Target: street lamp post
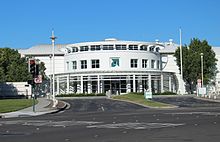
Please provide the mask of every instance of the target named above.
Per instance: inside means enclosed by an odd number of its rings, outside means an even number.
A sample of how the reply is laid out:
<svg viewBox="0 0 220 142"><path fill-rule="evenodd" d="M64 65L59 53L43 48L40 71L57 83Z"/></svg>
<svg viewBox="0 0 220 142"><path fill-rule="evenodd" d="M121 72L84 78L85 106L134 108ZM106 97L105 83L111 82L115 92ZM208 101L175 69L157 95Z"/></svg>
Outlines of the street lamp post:
<svg viewBox="0 0 220 142"><path fill-rule="evenodd" d="M203 80L203 53L200 54L201 58L201 78L202 82L201 86L203 87L203 83L204 85Z"/></svg>
<svg viewBox="0 0 220 142"><path fill-rule="evenodd" d="M56 107L57 101L55 97L55 55L54 57L55 51L55 41L56 37L54 35L54 31L52 31L52 36L50 38L52 41L52 59L53 63L52 66L53 64L52 69L53 83L52 83L53 85L52 88L53 86L52 93L53 107Z"/></svg>
<svg viewBox="0 0 220 142"><path fill-rule="evenodd" d="M52 88L52 54L49 55L50 61L50 99L52 99L53 93L52 94L53 89Z"/></svg>

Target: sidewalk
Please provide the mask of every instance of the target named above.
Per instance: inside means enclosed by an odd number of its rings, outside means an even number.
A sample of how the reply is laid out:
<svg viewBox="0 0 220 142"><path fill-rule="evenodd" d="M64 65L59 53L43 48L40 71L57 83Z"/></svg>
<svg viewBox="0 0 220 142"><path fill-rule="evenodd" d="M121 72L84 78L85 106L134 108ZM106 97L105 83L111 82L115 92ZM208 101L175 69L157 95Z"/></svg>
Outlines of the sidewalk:
<svg viewBox="0 0 220 142"><path fill-rule="evenodd" d="M23 117L36 116L46 114L58 112L60 110L65 108L67 104L64 102L62 102L58 100L58 104L57 107L52 107L52 101L45 98L38 98L37 101L38 99L38 104L35 105L35 112L33 112L33 106L17 111L13 112L5 113L0 113L0 118L8 118L19 117Z"/></svg>

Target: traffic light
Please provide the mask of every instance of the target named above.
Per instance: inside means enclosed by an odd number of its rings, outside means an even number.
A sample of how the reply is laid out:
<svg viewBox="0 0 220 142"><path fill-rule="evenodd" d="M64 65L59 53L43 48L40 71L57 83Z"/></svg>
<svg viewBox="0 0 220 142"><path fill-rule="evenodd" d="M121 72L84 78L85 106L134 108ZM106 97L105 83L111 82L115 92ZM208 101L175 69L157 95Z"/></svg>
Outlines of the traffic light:
<svg viewBox="0 0 220 142"><path fill-rule="evenodd" d="M39 64L36 64L35 67L35 77L39 75Z"/></svg>
<svg viewBox="0 0 220 142"><path fill-rule="evenodd" d="M34 78L35 74L35 70L36 71L35 67L36 63L35 65L35 61L36 60L33 59L29 60L30 70L30 72L33 76Z"/></svg>

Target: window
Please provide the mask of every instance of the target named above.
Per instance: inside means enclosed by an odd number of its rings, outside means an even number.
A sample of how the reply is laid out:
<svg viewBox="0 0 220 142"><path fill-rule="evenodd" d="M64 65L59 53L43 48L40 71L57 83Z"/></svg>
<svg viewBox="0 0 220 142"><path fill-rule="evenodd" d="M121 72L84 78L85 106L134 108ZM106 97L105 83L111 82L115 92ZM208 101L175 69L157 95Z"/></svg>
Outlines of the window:
<svg viewBox="0 0 220 142"><path fill-rule="evenodd" d="M77 69L77 62L76 61L72 61L72 69Z"/></svg>
<svg viewBox="0 0 220 142"><path fill-rule="evenodd" d="M66 62L66 69L69 70L69 62Z"/></svg>
<svg viewBox="0 0 220 142"><path fill-rule="evenodd" d="M155 60L151 60L151 68L155 68Z"/></svg>
<svg viewBox="0 0 220 142"><path fill-rule="evenodd" d="M72 52L78 52L78 48L76 47L72 47Z"/></svg>
<svg viewBox="0 0 220 142"><path fill-rule="evenodd" d="M126 48L127 50L126 45L116 45L116 50L126 50Z"/></svg>
<svg viewBox="0 0 220 142"><path fill-rule="evenodd" d="M87 69L87 60L81 60L81 69Z"/></svg>
<svg viewBox="0 0 220 142"><path fill-rule="evenodd" d="M80 46L80 51L88 51L89 47L88 49L88 46Z"/></svg>
<svg viewBox="0 0 220 142"><path fill-rule="evenodd" d="M130 66L131 64L131 68L137 68L137 65L138 59L131 59Z"/></svg>
<svg viewBox="0 0 220 142"><path fill-rule="evenodd" d="M147 50L148 46L146 45L142 45L140 46L140 50L142 50L147 51L148 49Z"/></svg>
<svg viewBox="0 0 220 142"><path fill-rule="evenodd" d="M90 51L91 50L92 51L101 50L101 49L100 45L91 45Z"/></svg>
<svg viewBox="0 0 220 142"><path fill-rule="evenodd" d="M160 61L158 59L157 64L157 69L160 69Z"/></svg>
<svg viewBox="0 0 220 142"><path fill-rule="evenodd" d="M147 63L148 65L148 60L146 59L142 59L142 68L147 68L148 67Z"/></svg>
<svg viewBox="0 0 220 142"><path fill-rule="evenodd" d="M129 45L129 50L138 50L138 45Z"/></svg>
<svg viewBox="0 0 220 142"><path fill-rule="evenodd" d="M96 60L91 60L92 68L99 68L100 66L99 60L98 59Z"/></svg>
<svg viewBox="0 0 220 142"><path fill-rule="evenodd" d="M156 47L152 46L151 46L149 50L152 51L154 51L154 48Z"/></svg>
<svg viewBox="0 0 220 142"><path fill-rule="evenodd" d="M120 58L110 58L111 67L119 67L120 64L119 59Z"/></svg>
<svg viewBox="0 0 220 142"><path fill-rule="evenodd" d="M114 46L112 45L103 45L103 50L113 50L114 48Z"/></svg>

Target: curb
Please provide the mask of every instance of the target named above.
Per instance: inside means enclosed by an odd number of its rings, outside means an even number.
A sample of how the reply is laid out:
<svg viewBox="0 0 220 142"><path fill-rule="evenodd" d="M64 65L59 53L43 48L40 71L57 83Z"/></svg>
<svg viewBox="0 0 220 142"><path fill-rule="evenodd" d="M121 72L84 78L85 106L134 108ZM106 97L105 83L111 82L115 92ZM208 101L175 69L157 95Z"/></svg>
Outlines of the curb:
<svg viewBox="0 0 220 142"><path fill-rule="evenodd" d="M218 99L211 99L202 97L194 96L193 98L206 101L213 102L220 103L220 100Z"/></svg>
<svg viewBox="0 0 220 142"><path fill-rule="evenodd" d="M48 111L37 112L33 113L35 112L24 113L20 113L12 115L13 116L8 115L7 113L3 114L0 114L0 118L10 118L23 117L27 117L38 116L48 114L54 114L64 110L70 107L70 104L66 103L67 102L62 101L58 101L58 105L59 103L60 102L60 106L57 106L57 107L50 110L48 108ZM9 112L9 113L13 113L13 112ZM15 113L16 113L16 111L14 112ZM46 107L48 107L47 105ZM19 112L18 110L17 112Z"/></svg>
<svg viewBox="0 0 220 142"><path fill-rule="evenodd" d="M54 111L47 114L53 114L57 113L61 111L65 111L63 110L68 109L70 108L70 104L64 101L62 101L58 100L58 104L61 103L62 103L62 106L55 107L58 109Z"/></svg>
<svg viewBox="0 0 220 142"><path fill-rule="evenodd" d="M155 109L167 109L180 108L178 106L170 105L172 106L162 107L154 107L145 105L138 103L127 100L122 100L118 99L108 98L109 99L119 101L131 103L142 106L146 108Z"/></svg>

